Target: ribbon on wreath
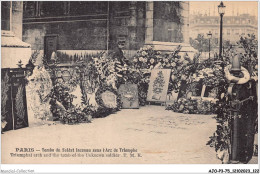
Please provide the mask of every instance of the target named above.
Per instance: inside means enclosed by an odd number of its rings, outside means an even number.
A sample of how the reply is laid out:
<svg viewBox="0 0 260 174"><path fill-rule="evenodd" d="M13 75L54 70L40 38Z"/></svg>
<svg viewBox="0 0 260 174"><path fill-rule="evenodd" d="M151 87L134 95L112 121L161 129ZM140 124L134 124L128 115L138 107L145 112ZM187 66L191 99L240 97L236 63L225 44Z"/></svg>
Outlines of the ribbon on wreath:
<svg viewBox="0 0 260 174"><path fill-rule="evenodd" d="M230 74L231 65L227 65L229 66L226 66L224 70L226 79L230 82L232 82L236 84L243 84L247 83L250 79L250 75L246 68L242 67L241 68L241 72L243 73L243 77L239 78L240 77L236 77Z"/></svg>

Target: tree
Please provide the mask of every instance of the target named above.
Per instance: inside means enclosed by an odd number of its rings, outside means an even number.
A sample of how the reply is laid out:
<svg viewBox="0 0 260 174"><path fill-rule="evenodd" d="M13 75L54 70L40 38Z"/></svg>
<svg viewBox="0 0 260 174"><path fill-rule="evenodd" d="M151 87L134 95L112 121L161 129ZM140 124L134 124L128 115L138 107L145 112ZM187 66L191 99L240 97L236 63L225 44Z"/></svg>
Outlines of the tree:
<svg viewBox="0 0 260 174"><path fill-rule="evenodd" d="M249 71L250 75L257 72L258 70L257 63L258 65L258 42L256 39L255 35L252 34L251 36L249 33L247 37L241 37L239 43L238 41L238 45L244 49L244 54L243 52L242 57L241 61L243 67L244 66Z"/></svg>
<svg viewBox="0 0 260 174"><path fill-rule="evenodd" d="M197 38L194 39L190 38L190 42L191 46L200 52L208 52L209 50L209 39L204 37L204 35L202 34L198 34ZM213 42L214 38L212 38L210 44L210 51L214 50L212 49L215 48L217 46L215 42L214 41Z"/></svg>

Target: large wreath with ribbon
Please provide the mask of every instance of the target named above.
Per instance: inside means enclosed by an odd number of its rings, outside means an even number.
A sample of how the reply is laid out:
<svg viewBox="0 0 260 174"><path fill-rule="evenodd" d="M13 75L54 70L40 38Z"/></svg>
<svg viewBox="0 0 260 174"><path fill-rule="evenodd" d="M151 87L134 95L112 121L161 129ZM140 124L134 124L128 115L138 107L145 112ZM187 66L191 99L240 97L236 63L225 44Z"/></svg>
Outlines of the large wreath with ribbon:
<svg viewBox="0 0 260 174"><path fill-rule="evenodd" d="M226 79L230 82L235 82L237 84L243 84L247 83L250 79L250 75L247 69L241 66L241 71L243 75L243 77L239 78L240 77L236 77L230 74L231 65L227 65L229 66L226 66L224 70Z"/></svg>
<svg viewBox="0 0 260 174"><path fill-rule="evenodd" d="M118 110L121 106L121 100L120 96L117 91L117 90L109 86L100 86L96 93L95 99L98 105L101 107L112 109L114 109Z"/></svg>

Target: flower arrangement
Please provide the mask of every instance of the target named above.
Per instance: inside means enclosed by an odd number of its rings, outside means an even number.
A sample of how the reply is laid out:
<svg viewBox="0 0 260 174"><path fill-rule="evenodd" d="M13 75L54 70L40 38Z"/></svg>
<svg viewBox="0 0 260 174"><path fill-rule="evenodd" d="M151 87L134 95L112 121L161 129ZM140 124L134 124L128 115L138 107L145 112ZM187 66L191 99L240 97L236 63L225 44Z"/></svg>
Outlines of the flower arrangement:
<svg viewBox="0 0 260 174"><path fill-rule="evenodd" d="M118 95L117 90L111 87L107 86L100 86L96 93L96 98L95 98L97 103L99 104L99 107L103 108L109 108L113 109L110 111L117 111L120 107L121 109L121 100L119 94ZM102 98L102 94L107 91L108 91L112 93L116 96L116 100L113 102L113 106L109 107L107 107L107 106L106 102L105 104Z"/></svg>
<svg viewBox="0 0 260 174"><path fill-rule="evenodd" d="M118 61L114 59L109 55L105 53L103 53L99 56L101 57L97 57L93 58L93 61L94 65L96 68L99 78L99 85L105 85L110 86L116 90L119 85L119 81L123 79L124 82L124 80L122 74L126 72L127 70L126 66L124 66L122 67Z"/></svg>
<svg viewBox="0 0 260 174"><path fill-rule="evenodd" d="M152 46L146 46L141 48L137 51L137 55L133 57L133 65L135 69L153 69L157 64L158 63L162 60L163 56L160 51L158 51L154 50Z"/></svg>
<svg viewBox="0 0 260 174"><path fill-rule="evenodd" d="M82 85L81 89L82 93L82 100L83 108L82 112L93 117L104 117L118 110L121 105L119 96L116 91L119 84L119 79L124 80L120 73L126 71L126 68L122 68L118 71L117 61L113 59L107 54L103 52L99 56L92 58L90 62L85 65L85 68L79 67L81 70L81 77ZM110 91L114 93L117 97L117 106L114 108L110 108L106 107L102 100L102 93L106 91ZM95 100L99 107L92 106L87 99L87 93L92 93L95 92Z"/></svg>
<svg viewBox="0 0 260 174"><path fill-rule="evenodd" d="M215 106L216 108L216 112L217 116L215 117L218 123L217 128L214 134L210 138L210 139L207 143L207 145L210 145L210 147L214 147L216 152L217 152L217 157L225 163L226 163L230 160L229 159L231 144L231 130L232 124L231 126L232 120L232 116L230 115L229 108L229 97L226 96L228 95L223 94L221 99L217 102Z"/></svg>
<svg viewBox="0 0 260 174"><path fill-rule="evenodd" d="M214 107L215 106L214 102L204 100L200 99L194 99L180 98L180 99L176 101L171 105L167 106L166 110L171 110L175 112L187 114L206 114L204 115L212 114L215 112Z"/></svg>
<svg viewBox="0 0 260 174"><path fill-rule="evenodd" d="M181 58L178 54L182 48L179 44L171 54L163 54L159 51L154 50L152 46L146 46L139 49L141 50L137 51L137 56L134 56L132 64L133 64L133 68L138 69L145 69L164 68L168 69L177 68L175 67L181 64L188 64L188 60L189 62L190 60L187 55L183 58L185 59L184 61L180 60Z"/></svg>
<svg viewBox="0 0 260 174"><path fill-rule="evenodd" d="M65 124L71 124L86 123L90 123L92 119L92 116L87 112L85 111L87 110L82 110L82 108L81 107L77 107L73 106L74 107L70 107L69 110L68 110L61 116L60 121Z"/></svg>
<svg viewBox="0 0 260 174"><path fill-rule="evenodd" d="M69 88L63 85L65 84L57 82L56 82L55 86L54 84L52 91L51 89L50 98L51 98L50 103L51 106L50 109L53 115L53 120L57 120L60 118L62 118L64 113L59 111L62 109L56 106L59 104L63 107L65 111L69 109L71 107L71 103L73 99L73 95L72 97L69 93ZM58 104L56 103L58 102Z"/></svg>
<svg viewBox="0 0 260 174"><path fill-rule="evenodd" d="M172 68L170 81L169 84L168 93L170 93L172 91L177 92L175 93L179 92L181 81L185 80L185 81L189 78L190 74L194 71L195 64L194 63L187 54L182 57L184 58L181 58L178 54L181 48L182 47L178 47L170 56L169 54L169 60L171 60L170 62L166 64L162 64L163 68Z"/></svg>
<svg viewBox="0 0 260 174"><path fill-rule="evenodd" d="M139 99L140 105L144 105L146 100L147 94L150 75L150 70L157 68L172 69L171 73L171 77L169 82L168 93L172 91L178 92L180 85L181 80L186 79L188 79L187 78L191 72L193 67L193 64L191 60L187 54L182 59L179 53L182 47L181 46L177 46L170 55L168 52L167 54L163 54L159 51L154 50L153 47L149 46L145 46L138 51L136 56L134 56L132 63L132 69L134 69L137 75L135 79L139 81L135 80L134 83L139 85L138 86L139 94ZM130 73L127 73L127 77Z"/></svg>
<svg viewBox="0 0 260 174"><path fill-rule="evenodd" d="M214 62L215 61L206 60L205 62L201 63L197 66L196 70L190 78L189 81L190 83L195 82L202 80L202 84L207 86L211 88L217 87L223 85L226 81L224 75L224 73L222 67Z"/></svg>
<svg viewBox="0 0 260 174"><path fill-rule="evenodd" d="M71 94L69 94L69 88L65 86L61 83L57 82L52 90L50 94L51 99L50 102L51 107L50 109L53 114L54 120L60 120L61 123L68 124L75 124L85 122L91 122L92 117L91 117L90 113L86 112L85 105L78 106L74 106L72 103L73 99L75 96Z"/></svg>
<svg viewBox="0 0 260 174"><path fill-rule="evenodd" d="M100 84L99 73L98 73L93 61L91 61L87 63L81 62L75 67L76 69L77 74L79 74L79 84L82 96L81 97L81 101L82 105L88 106L90 105L89 103L88 94L93 94L96 90L96 89L99 85Z"/></svg>
<svg viewBox="0 0 260 174"><path fill-rule="evenodd" d="M117 70L117 62L109 56L103 52L99 55L93 58L88 62L79 61L75 66L75 71L76 74L73 81L78 81L77 86L79 83L81 89L82 97L82 102L80 106L74 106L72 103L74 95L70 94L70 87L66 84L60 82L56 79L53 84L55 84L51 93L51 102L50 100L52 114L63 123L68 124L75 124L83 122L91 122L92 117L104 117L116 111L120 108L120 99L116 92L117 87L118 83L118 79L120 79L120 75ZM101 94L107 90L113 92L117 97L117 104L115 108L109 108L103 103ZM92 106L89 101L88 94L92 94L95 93L95 101L100 105L96 106ZM55 64L52 68L52 70L55 69ZM121 71L126 71L123 67Z"/></svg>
<svg viewBox="0 0 260 174"><path fill-rule="evenodd" d="M221 66L217 63L211 60L205 60L204 62L198 63L195 56L192 61L187 57L183 59L188 62L181 61L183 62L177 62L178 64L174 69L173 67L172 77L171 77L175 85L180 83L182 80L185 81L187 86L184 96L190 92L197 94L199 90L197 86L203 87L203 85L207 86L209 91L215 90L215 97L218 97L220 92L222 91L221 89L226 82L224 72ZM212 102L199 99L190 99L180 98L180 99L173 104L173 105L168 107L168 110L173 110L174 112L178 112L194 114L210 114L215 113L214 106L216 105ZM177 91L181 87L177 85L175 91L179 92Z"/></svg>
<svg viewBox="0 0 260 174"><path fill-rule="evenodd" d="M9 81L10 79L7 73L8 72L6 72L3 79L1 81L1 130L4 129L7 123L6 118L7 110L6 106L7 108L8 94L9 89L10 91L10 86Z"/></svg>

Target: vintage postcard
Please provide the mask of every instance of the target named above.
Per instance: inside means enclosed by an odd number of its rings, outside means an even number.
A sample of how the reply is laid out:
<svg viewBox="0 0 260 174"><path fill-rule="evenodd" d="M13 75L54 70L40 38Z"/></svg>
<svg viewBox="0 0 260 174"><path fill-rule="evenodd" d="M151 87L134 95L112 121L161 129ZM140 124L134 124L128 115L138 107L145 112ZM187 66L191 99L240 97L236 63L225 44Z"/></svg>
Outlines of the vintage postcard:
<svg viewBox="0 0 260 174"><path fill-rule="evenodd" d="M34 168L15 171L9 164L168 164L178 165L183 164L215 164L205 169L201 168L195 170L206 173L259 173L258 158L258 1L1 1L1 153L2 173L34 173L46 171L47 169L30 170ZM171 168L169 172L194 172L195 168L181 167L175 171Z"/></svg>

